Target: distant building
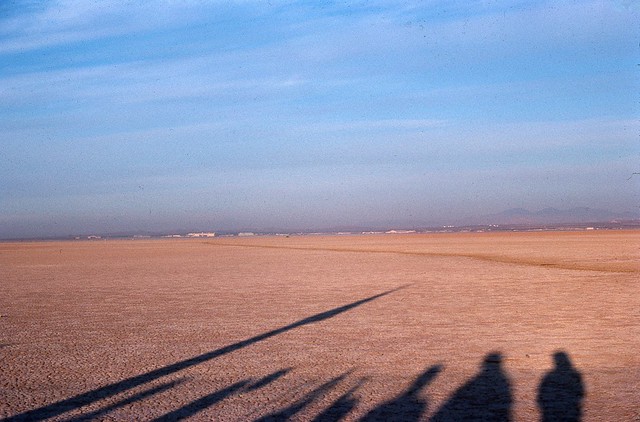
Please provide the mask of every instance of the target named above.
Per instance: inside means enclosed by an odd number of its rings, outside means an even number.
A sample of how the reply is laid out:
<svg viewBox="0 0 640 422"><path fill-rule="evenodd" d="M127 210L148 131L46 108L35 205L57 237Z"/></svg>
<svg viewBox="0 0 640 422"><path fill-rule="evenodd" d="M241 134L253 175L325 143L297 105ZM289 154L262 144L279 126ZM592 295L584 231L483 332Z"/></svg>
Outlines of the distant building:
<svg viewBox="0 0 640 422"><path fill-rule="evenodd" d="M195 238L199 238L206 237L206 238L215 237L215 232L201 232L197 233L189 233L188 232L187 237Z"/></svg>
<svg viewBox="0 0 640 422"><path fill-rule="evenodd" d="M239 235L237 236L244 237L249 236L253 236L256 234L252 232L241 232L237 234Z"/></svg>

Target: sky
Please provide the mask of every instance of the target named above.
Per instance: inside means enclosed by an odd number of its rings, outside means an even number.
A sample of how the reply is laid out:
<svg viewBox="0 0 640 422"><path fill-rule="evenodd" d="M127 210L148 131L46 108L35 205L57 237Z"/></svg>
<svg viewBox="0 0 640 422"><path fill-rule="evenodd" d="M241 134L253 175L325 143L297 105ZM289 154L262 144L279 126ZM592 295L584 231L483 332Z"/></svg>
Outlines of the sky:
<svg viewBox="0 0 640 422"><path fill-rule="evenodd" d="M639 136L640 7L633 1L278 1L17 1L0 2L0 238L51 236L132 231L317 229L348 226L449 224L463 218L515 208L527 209L587 207L638 213L640 200L640 147Z"/></svg>

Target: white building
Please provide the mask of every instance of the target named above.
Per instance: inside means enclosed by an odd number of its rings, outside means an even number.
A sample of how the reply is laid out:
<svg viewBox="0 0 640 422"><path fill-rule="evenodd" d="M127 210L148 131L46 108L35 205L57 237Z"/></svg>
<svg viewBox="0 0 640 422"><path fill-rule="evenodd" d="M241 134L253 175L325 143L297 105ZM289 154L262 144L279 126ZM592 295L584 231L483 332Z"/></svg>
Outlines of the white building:
<svg viewBox="0 0 640 422"><path fill-rule="evenodd" d="M188 232L187 237L197 238L206 237L206 238L215 237L215 233L213 232L201 232L197 233L189 233Z"/></svg>

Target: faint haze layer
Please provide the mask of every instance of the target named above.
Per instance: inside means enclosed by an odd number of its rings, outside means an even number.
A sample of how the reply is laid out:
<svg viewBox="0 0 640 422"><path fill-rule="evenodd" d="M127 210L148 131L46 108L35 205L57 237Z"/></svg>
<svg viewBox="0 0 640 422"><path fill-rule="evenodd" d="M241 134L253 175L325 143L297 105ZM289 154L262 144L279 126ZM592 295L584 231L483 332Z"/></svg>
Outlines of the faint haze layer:
<svg viewBox="0 0 640 422"><path fill-rule="evenodd" d="M529 209L590 207L637 214L640 196L640 156L638 112L639 5L630 1L602 1L250 2L132 2L38 1L7 1L0 5L0 238L141 230L271 228L297 229L385 223L440 224L513 208Z"/></svg>

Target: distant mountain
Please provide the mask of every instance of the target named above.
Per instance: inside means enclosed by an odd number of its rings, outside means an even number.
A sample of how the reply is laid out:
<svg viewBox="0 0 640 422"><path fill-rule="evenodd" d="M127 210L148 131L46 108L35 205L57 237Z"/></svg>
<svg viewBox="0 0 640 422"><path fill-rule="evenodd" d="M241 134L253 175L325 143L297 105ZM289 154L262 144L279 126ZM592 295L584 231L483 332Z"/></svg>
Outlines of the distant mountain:
<svg viewBox="0 0 640 422"><path fill-rule="evenodd" d="M583 207L578 207L565 210L561 210L554 208L546 208L539 211L531 211L521 208L514 208L499 213L472 217L463 220L458 224L465 225L487 225L491 224L526 225L554 224L565 223L576 223L609 222L615 220L636 220L640 219L640 214L628 212L618 213L606 210Z"/></svg>

